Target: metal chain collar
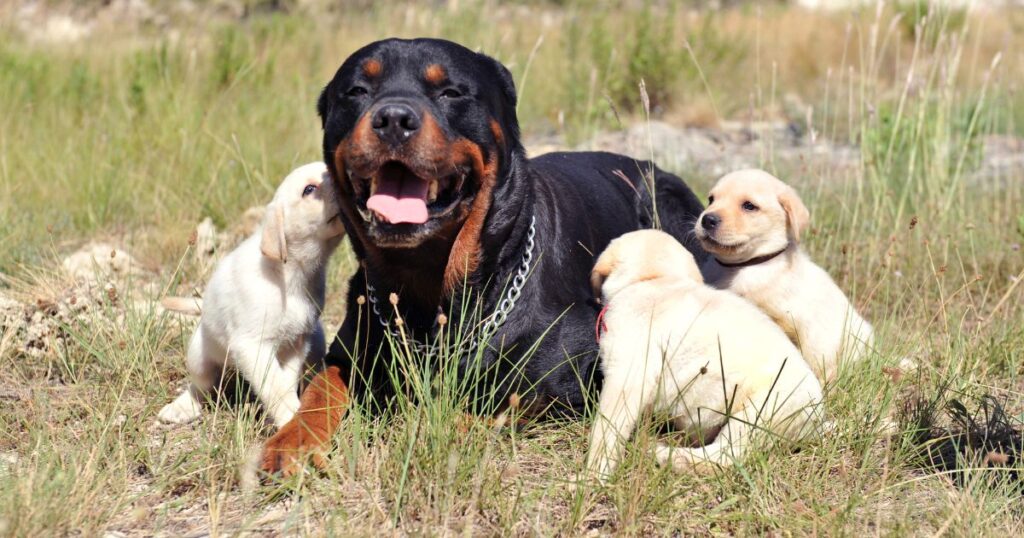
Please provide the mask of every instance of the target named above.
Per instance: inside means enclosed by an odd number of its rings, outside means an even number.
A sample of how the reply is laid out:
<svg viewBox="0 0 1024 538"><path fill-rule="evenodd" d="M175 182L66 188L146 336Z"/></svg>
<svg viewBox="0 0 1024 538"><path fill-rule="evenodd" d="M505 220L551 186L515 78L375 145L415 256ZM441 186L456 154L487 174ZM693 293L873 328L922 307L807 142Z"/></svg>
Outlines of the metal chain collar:
<svg viewBox="0 0 1024 538"><path fill-rule="evenodd" d="M531 217L531 222L526 239L526 249L516 273L506 294L499 303L495 310L480 327L475 338L469 340L465 355L470 356L474 354L482 342L489 340L506 321L520 297L530 270L533 259L533 252L535 247L536 221L535 217ZM386 319L380 310L379 303L374 286L366 281L367 296L373 311L382 327L389 333L396 342L409 342L411 347L424 356L431 356L439 352L439 344L435 342L431 344L418 342L409 335L407 339L403 333Z"/></svg>

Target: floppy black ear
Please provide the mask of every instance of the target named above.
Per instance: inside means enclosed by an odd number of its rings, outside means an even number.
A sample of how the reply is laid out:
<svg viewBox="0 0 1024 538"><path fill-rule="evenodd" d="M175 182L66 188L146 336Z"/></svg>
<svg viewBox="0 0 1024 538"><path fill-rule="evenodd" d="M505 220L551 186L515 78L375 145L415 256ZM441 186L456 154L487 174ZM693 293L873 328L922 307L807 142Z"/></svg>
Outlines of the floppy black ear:
<svg viewBox="0 0 1024 538"><path fill-rule="evenodd" d="M507 135L518 143L520 134L518 120L516 112L517 98L517 94L512 72L500 62L489 56L484 56L491 62L498 77L502 98L501 115Z"/></svg>
<svg viewBox="0 0 1024 538"><path fill-rule="evenodd" d="M479 54L490 61L498 76L502 92L502 98L506 101L505 105L514 108L517 102L517 95L513 76L509 70L500 62L492 57L483 54Z"/></svg>
<svg viewBox="0 0 1024 538"><path fill-rule="evenodd" d="M325 126L329 112L328 107L328 97L329 85L322 90L317 102L317 112L321 119L322 127Z"/></svg>
<svg viewBox="0 0 1024 538"><path fill-rule="evenodd" d="M517 103L517 93L513 76L511 73L503 64L492 58L498 70L502 85L503 94L512 106L515 107Z"/></svg>

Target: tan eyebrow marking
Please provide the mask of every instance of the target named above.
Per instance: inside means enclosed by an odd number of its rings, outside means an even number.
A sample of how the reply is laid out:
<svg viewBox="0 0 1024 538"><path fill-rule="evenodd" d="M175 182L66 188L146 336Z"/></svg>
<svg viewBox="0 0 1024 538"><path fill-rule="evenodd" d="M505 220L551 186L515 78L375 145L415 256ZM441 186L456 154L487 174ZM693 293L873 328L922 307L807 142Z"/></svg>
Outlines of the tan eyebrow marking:
<svg viewBox="0 0 1024 538"><path fill-rule="evenodd" d="M440 64L429 64L424 72L424 76L427 82L434 84L438 84L444 81L447 75L445 70Z"/></svg>
<svg viewBox="0 0 1024 538"><path fill-rule="evenodd" d="M363 63L362 67L364 74L368 77L377 77L382 73L383 67L380 61L372 58L367 60Z"/></svg>

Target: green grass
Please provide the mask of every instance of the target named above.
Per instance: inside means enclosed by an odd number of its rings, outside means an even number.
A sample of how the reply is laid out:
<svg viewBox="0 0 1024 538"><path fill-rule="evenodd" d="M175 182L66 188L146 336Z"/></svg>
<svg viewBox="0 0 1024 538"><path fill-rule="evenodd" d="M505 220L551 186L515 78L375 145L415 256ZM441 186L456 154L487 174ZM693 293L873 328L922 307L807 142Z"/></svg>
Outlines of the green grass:
<svg viewBox="0 0 1024 538"><path fill-rule="evenodd" d="M75 291L90 309L61 322L42 353L19 350L24 333L0 328L0 534L21 536L119 531L132 535L293 531L302 534L666 534L1020 534L1020 494L973 475L965 487L915 468L908 434L884 435L884 420L914 397L932 398L943 385L958 395L995 394L1016 417L1023 411L1024 287L1014 284L1024 270L1024 171L979 176L987 136L1019 133L1020 15L983 13L903 20L895 12L821 15L769 6L700 14L629 2L600 9L586 1L512 7L464 1L458 11L380 6L359 13L260 15L235 24L213 21L184 25L176 41L143 32L94 37L73 46L37 44L0 24L0 289L49 316L47 304L69 302L69 282L55 267L61 257L91 238L126 246L147 269L132 282L117 279L117 293ZM521 87L520 117L527 137L555 133L573 141L644 119L638 85L643 78L658 118L711 126L723 118L774 119L789 92L813 106L811 125L820 136L858 145L861 161L848 169L763 156L764 165L798 187L813 216L805 247L831 274L878 330L878 351L828 388L827 407L836 429L798 451L765 446L731 469L702 478L658 468L648 451L659 434L654 422L638 433L619 472L606 488L581 480L588 423L539 423L511 432L473 423L465 433L457 428L466 396L443 370L416 386L418 402L399 401L392 416L375 422L357 409L345 420L325 473L256 489L242 483L239 471L269 430L246 398L223 398L190 427L157 427L154 413L181 388L188 324L145 305L166 290L183 293L204 280L208 266L194 260L187 240L203 216L230 229L247 207L262 204L289 168L319 157L320 133L313 106L318 92L348 52L384 35L443 35L493 54L509 65ZM344 281L356 267L346 246L333 259L326 324L330 331L341 322ZM896 381L882 371L907 356L921 366ZM700 194L716 179L690 171L679 171Z"/></svg>

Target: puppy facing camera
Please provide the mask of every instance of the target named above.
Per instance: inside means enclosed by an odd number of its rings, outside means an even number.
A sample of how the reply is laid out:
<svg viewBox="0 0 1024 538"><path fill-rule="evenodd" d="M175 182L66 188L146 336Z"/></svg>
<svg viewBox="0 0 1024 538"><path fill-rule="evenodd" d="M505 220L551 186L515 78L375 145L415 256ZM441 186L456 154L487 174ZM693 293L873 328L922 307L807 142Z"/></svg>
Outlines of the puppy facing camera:
<svg viewBox="0 0 1024 538"><path fill-rule="evenodd" d="M174 297L164 298L165 308L188 314L201 314L201 319L188 347L186 365L190 375L190 386L159 412L158 419L170 423L184 423L198 418L207 395L217 385L226 365L238 371L257 395L268 415L278 427L290 420L299 407L298 382L306 364L322 359L325 349L325 338L319 319L325 299L327 261L344 236L333 182L323 162L315 162L297 168L284 179L267 208L262 227L219 262L207 286L202 300Z"/></svg>
<svg viewBox="0 0 1024 538"><path fill-rule="evenodd" d="M798 244L801 236L810 223L810 214L795 190L773 176L761 170L750 169L731 173L721 178L710 193L708 206L700 216L694 232L704 248L714 255L715 259L726 264L748 264L752 261L780 255L792 245Z"/></svg>
<svg viewBox="0 0 1024 538"><path fill-rule="evenodd" d="M810 222L809 212L794 188L763 170L748 169L724 175L711 190L708 205L695 224L694 231L703 248L713 255L701 268L709 284L720 289L727 289L751 301L768 314L801 350L803 355L823 382L834 379L842 362L859 360L871 345L873 337L872 326L859 315L843 292L823 269L811 261L800 245L800 239Z"/></svg>

